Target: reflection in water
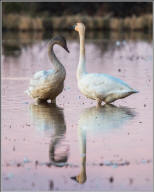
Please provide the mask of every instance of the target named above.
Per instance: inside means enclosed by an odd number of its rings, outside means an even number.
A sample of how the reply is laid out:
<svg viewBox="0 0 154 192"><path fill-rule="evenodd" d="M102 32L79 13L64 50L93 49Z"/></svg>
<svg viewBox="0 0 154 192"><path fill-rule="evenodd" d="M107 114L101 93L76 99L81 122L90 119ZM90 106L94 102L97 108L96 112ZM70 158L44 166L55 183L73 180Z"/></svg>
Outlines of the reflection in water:
<svg viewBox="0 0 154 192"><path fill-rule="evenodd" d="M52 165L62 167L60 166L64 166L67 161L68 157L68 148L65 147L62 143L63 139L64 141L66 130L66 126L63 112L62 108L57 107L56 104L55 104L43 103L45 104L36 105L34 104L30 105L30 108L31 118L33 122L33 123L40 133L41 132L42 132L51 137L51 141L49 147L49 158L52 164ZM60 151L57 155L56 151L58 151L60 148ZM66 149L62 149L62 152L61 149L63 147L67 148Z"/></svg>
<svg viewBox="0 0 154 192"><path fill-rule="evenodd" d="M47 40L47 41L57 34L62 35L68 40L72 41L76 40L76 35L74 32L64 31L54 31L51 33L50 31L45 33L39 32L13 32L9 32L9 31L3 33L3 55L7 56L18 57L19 57L22 51L22 48L26 47L25 48L43 40ZM99 48L102 52L103 53L108 50L109 50L113 47L114 47L116 39L117 40L121 41L123 40L128 41L132 40L135 41L137 40L144 41L142 40L151 42L152 40L152 35L151 33L139 32L129 32L121 33L123 32L103 31L99 31L95 31L87 32L86 35L86 41L92 42L92 40L94 44L99 47ZM109 45L108 41L109 39L110 43ZM102 42L103 39L103 44ZM97 42L99 41L100 43Z"/></svg>
<svg viewBox="0 0 154 192"><path fill-rule="evenodd" d="M3 43L3 54L6 56L19 57L21 54L21 50L22 52L20 45L16 44L18 43L5 42L7 43Z"/></svg>
<svg viewBox="0 0 154 192"><path fill-rule="evenodd" d="M117 107L113 105L105 105L98 108L94 107L93 107L85 109L81 114L80 117L78 124L79 134L79 138L81 150L81 169L80 174L74 177L70 177L79 183L82 184L86 181L87 178L86 173L86 136L89 132L93 134L93 135L102 134L107 132L111 132L122 127L127 121L133 119L134 115L135 117L135 111L134 113L131 109L124 107Z"/></svg>

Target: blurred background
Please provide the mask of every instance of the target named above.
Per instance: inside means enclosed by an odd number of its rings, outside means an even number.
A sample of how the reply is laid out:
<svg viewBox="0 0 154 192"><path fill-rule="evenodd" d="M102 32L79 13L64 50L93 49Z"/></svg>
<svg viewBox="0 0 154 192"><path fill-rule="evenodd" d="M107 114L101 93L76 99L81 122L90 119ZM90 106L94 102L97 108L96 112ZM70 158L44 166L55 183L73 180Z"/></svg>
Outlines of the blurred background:
<svg viewBox="0 0 154 192"><path fill-rule="evenodd" d="M88 4L85 2L72 3L70 2L45 2L47 3L39 2L35 2L31 3L31 2L27 3L19 2L12 2L4 3L3 4L3 14L14 13L30 15L35 17L36 16L56 16L77 15L75 14L94 16L105 16L105 15L110 13L111 14L115 17L120 17L124 18L125 17L134 15L139 16L146 14L152 14L152 3L140 2L128 3L122 2L117 3L95 2L96 3L90 2Z"/></svg>
<svg viewBox="0 0 154 192"><path fill-rule="evenodd" d="M16 2L10 3L11 2L5 3L3 3L3 29L7 29L22 30L22 31L29 30L64 29L68 29L69 24L75 21L81 21L86 22L88 28L93 30L100 29L111 29L118 30L122 29L133 30L152 30L152 3L107 3L103 2L95 3L78 2L80 3L54 2L47 2L43 3L38 2L30 3L32 2L24 3L20 3Z"/></svg>
<svg viewBox="0 0 154 192"><path fill-rule="evenodd" d="M152 39L152 3L133 3L109 3L103 2L95 3L91 3L79 2L81 3L53 2L54 3L48 2L43 3L41 2L2 2L2 14L3 40L6 40L3 43L3 52L9 52L12 50L20 51L20 46L30 44L34 41L44 39L50 39L53 35L58 33L64 35L68 39L72 39L76 38L76 33L72 32L71 26L75 23L80 21L85 23L87 31L86 32L86 39L101 39L106 38L115 39L119 38L132 39ZM16 39L16 41L7 43L9 39Z"/></svg>

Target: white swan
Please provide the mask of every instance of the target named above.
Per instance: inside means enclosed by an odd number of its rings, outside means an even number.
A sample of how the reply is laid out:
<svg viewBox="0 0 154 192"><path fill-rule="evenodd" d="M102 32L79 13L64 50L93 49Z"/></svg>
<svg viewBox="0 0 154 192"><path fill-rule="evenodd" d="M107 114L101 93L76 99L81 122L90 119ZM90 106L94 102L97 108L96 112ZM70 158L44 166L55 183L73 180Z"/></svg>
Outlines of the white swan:
<svg viewBox="0 0 154 192"><path fill-rule="evenodd" d="M53 70L41 71L38 72L34 74L34 75L30 82L30 86L26 93L33 98L36 99L37 102L40 102L45 101L49 99L53 102L55 102L56 97L62 92L64 86L64 82L66 74L66 72L64 66L63 66L55 55L53 50L53 46L56 44L60 45L61 46L68 52L70 51L68 50L65 38L61 36L56 36L49 42L48 49L48 54L49 58L53 65Z"/></svg>
<svg viewBox="0 0 154 192"><path fill-rule="evenodd" d="M88 98L96 100L98 106L101 105L102 101L106 103L110 103L114 101L119 99L124 98L134 93L135 93L139 92L135 90L128 86L126 83L119 79L114 77L107 74L96 74L92 73L90 74L86 72L86 68L85 65L86 61L85 56L85 27L83 23L78 23L73 26L74 30L79 32L80 44L80 55L79 62L77 70L77 77L78 85L79 89L83 95L84 95Z"/></svg>

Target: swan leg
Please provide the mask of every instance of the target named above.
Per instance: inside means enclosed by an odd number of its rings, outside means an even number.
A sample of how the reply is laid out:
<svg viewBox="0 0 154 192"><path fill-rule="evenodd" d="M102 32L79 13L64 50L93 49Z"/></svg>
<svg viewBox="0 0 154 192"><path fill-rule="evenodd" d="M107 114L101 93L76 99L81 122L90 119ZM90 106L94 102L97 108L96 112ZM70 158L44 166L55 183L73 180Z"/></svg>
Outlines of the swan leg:
<svg viewBox="0 0 154 192"><path fill-rule="evenodd" d="M95 107L100 107L102 102L102 99L101 101L98 97L96 100L97 102L97 106Z"/></svg>
<svg viewBox="0 0 154 192"><path fill-rule="evenodd" d="M36 97L35 102L37 105L42 103L47 101L39 98L37 98Z"/></svg>
<svg viewBox="0 0 154 192"><path fill-rule="evenodd" d="M57 104L56 103L56 97L55 99L51 99L51 103Z"/></svg>

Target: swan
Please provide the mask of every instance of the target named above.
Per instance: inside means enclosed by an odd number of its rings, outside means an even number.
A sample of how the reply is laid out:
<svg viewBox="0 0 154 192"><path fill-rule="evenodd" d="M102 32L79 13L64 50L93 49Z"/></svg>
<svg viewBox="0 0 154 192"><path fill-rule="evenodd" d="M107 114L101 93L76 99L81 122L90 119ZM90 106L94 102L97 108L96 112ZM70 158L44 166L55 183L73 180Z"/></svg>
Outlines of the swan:
<svg viewBox="0 0 154 192"><path fill-rule="evenodd" d="M78 23L73 26L73 29L79 33L80 45L80 52L79 63L77 69L77 77L78 87L82 94L86 96L86 97L97 101L97 106L101 106L102 101L106 103L107 104L114 102L116 100L124 98L134 93L135 93L139 92L133 89L124 82L121 80L117 78L107 74L95 73L87 73L86 70L85 63L86 65L85 50L85 25L82 23Z"/></svg>
<svg viewBox="0 0 154 192"><path fill-rule="evenodd" d="M121 129L127 122L131 120L136 116L136 112L133 109L121 106L120 107L116 107L115 105L110 104L106 104L98 108L94 107L86 108L80 113L80 117L78 123L78 133L80 149L81 164L80 169L80 173L76 176L71 177L71 179L75 180L76 182L81 184L85 183L87 179L86 166L87 137L90 136L96 139L97 141L98 135L104 135L110 133L115 134L112 132ZM102 150L102 149L103 148L99 149Z"/></svg>
<svg viewBox="0 0 154 192"><path fill-rule="evenodd" d="M64 67L60 62L54 53L53 48L55 44L57 44L64 48L69 54L69 50L68 50L65 38L62 36L56 36L49 42L48 47L48 54L49 58L53 65L53 69L45 71L46 70L40 71L35 73L33 77L30 81L30 86L26 92L28 95L35 99L37 103L40 103L49 99L50 99L52 103L56 102L56 98L62 91L64 87L64 82L66 74L65 68Z"/></svg>

